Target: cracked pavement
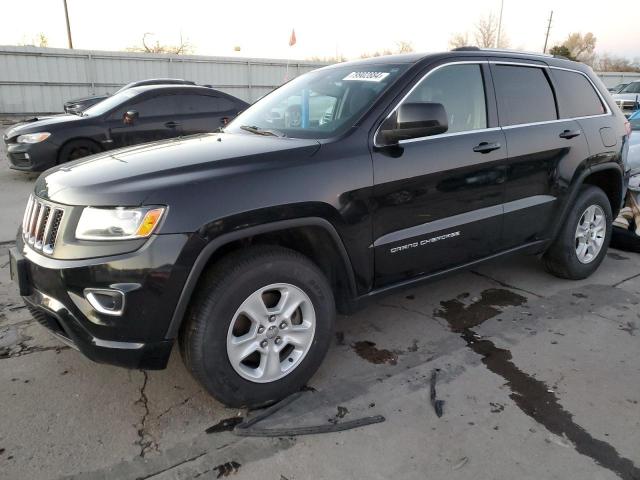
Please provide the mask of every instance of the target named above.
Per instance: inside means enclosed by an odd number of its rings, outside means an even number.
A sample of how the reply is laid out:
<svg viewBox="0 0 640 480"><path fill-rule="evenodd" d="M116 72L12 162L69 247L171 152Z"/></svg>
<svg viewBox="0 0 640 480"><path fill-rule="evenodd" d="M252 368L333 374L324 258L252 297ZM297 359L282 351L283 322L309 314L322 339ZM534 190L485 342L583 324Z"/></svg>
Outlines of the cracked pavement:
<svg viewBox="0 0 640 480"><path fill-rule="evenodd" d="M639 479L640 462L640 255L612 250L597 273L586 281L563 281L546 274L535 257L511 257L377 300L355 316L337 318L336 337L325 361L300 398L260 424L265 428L295 427L347 421L378 414L386 416L386 422L338 433L283 438L242 438L227 430L206 434L206 428L247 413L224 407L207 395L187 373L175 348L167 370L146 372L96 364L58 342L29 316L9 278L5 244L0 247L0 478L158 479L227 478L290 480L311 478L496 479ZM25 202L16 200L32 183L4 167L0 167L0 216L4 241L11 239ZM433 369L438 369L437 398L444 401L444 416L437 418L430 401L430 380Z"/></svg>

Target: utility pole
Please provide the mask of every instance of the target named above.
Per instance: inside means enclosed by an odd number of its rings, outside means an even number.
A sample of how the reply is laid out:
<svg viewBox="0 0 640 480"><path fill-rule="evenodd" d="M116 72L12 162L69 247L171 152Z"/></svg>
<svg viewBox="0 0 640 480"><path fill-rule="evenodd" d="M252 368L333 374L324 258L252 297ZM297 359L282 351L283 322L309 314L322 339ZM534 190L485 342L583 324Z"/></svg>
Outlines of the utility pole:
<svg viewBox="0 0 640 480"><path fill-rule="evenodd" d="M71 32L67 3L67 0L63 0L64 7L65 13L67 32L69 49L73 49L73 46Z"/></svg>
<svg viewBox="0 0 640 480"><path fill-rule="evenodd" d="M503 12L504 0L501 0L501 4L499 18L498 28L496 42L496 48L500 48L501 27L502 22Z"/></svg>
<svg viewBox="0 0 640 480"><path fill-rule="evenodd" d="M552 10L549 17L547 29L546 33L544 46L543 51L543 53L546 53L548 42L549 35L552 21L553 14L553 10Z"/></svg>

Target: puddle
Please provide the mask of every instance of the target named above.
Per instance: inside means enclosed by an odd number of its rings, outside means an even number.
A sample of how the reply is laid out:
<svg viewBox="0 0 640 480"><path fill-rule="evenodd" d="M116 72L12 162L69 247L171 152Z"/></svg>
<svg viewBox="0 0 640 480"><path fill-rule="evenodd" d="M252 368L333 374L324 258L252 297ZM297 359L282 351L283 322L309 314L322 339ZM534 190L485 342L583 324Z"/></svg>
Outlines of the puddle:
<svg viewBox="0 0 640 480"><path fill-rule="evenodd" d="M511 391L510 397L523 412L545 427L550 432L572 442L576 451L591 458L599 465L610 470L624 480L640 480L640 469L630 460L621 456L613 446L592 436L573 421L573 415L562 407L556 394L543 382L520 370L512 361L512 356L509 350L499 348L490 340L479 337L471 328L501 313L499 307L523 305L526 301L525 297L503 289L490 289L482 292L481 297L467 306L457 299L441 302L442 308L435 314L448 321L452 331L460 333L469 348L482 357L482 362L489 370L505 379ZM498 404L492 405L494 413L502 411L503 406Z"/></svg>
<svg viewBox="0 0 640 480"><path fill-rule="evenodd" d="M485 321L497 315L501 312L499 307L514 306L518 306L523 304L527 301L526 297L505 289L492 288L482 292L480 297L466 306L459 298L441 302L441 309L435 312L435 315L444 319L448 322L454 332L461 333L466 329L479 325Z"/></svg>
<svg viewBox="0 0 640 480"><path fill-rule="evenodd" d="M362 358L374 364L384 364L397 365L397 354L385 349L377 349L375 343L370 341L360 341L354 343L353 347L356 353Z"/></svg>

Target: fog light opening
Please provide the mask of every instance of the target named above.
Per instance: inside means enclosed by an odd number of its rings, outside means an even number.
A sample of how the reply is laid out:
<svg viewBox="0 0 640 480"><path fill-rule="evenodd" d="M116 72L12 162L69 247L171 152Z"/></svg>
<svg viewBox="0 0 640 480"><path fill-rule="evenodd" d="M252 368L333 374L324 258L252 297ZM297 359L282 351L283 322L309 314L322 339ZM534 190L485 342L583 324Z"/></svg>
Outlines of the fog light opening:
<svg viewBox="0 0 640 480"><path fill-rule="evenodd" d="M125 297L124 293L118 290L104 289L91 289L89 288L84 290L84 296L93 308L100 313L117 316L122 315L125 304Z"/></svg>

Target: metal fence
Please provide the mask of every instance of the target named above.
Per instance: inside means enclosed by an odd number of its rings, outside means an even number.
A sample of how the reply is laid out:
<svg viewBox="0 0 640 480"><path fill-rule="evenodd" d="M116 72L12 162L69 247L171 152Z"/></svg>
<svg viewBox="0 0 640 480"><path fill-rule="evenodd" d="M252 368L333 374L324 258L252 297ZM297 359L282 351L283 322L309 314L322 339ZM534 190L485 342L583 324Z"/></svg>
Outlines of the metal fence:
<svg viewBox="0 0 640 480"><path fill-rule="evenodd" d="M0 114L20 114L61 112L63 104L67 100L94 94L111 93L121 86L131 81L149 78L184 78L202 84L207 84L251 103L283 83L285 80L325 65L324 63L248 58L192 56L78 50L26 47L0 46Z"/></svg>
<svg viewBox="0 0 640 480"><path fill-rule="evenodd" d="M0 46L0 115L62 112L63 103L70 99L96 94L111 93L121 86L132 81L149 78L182 78L192 80L200 84L208 84L251 103L281 84L287 79L325 65L325 63L231 57L183 56L171 55L60 49L28 47ZM597 72L607 87L640 79L640 73Z"/></svg>

